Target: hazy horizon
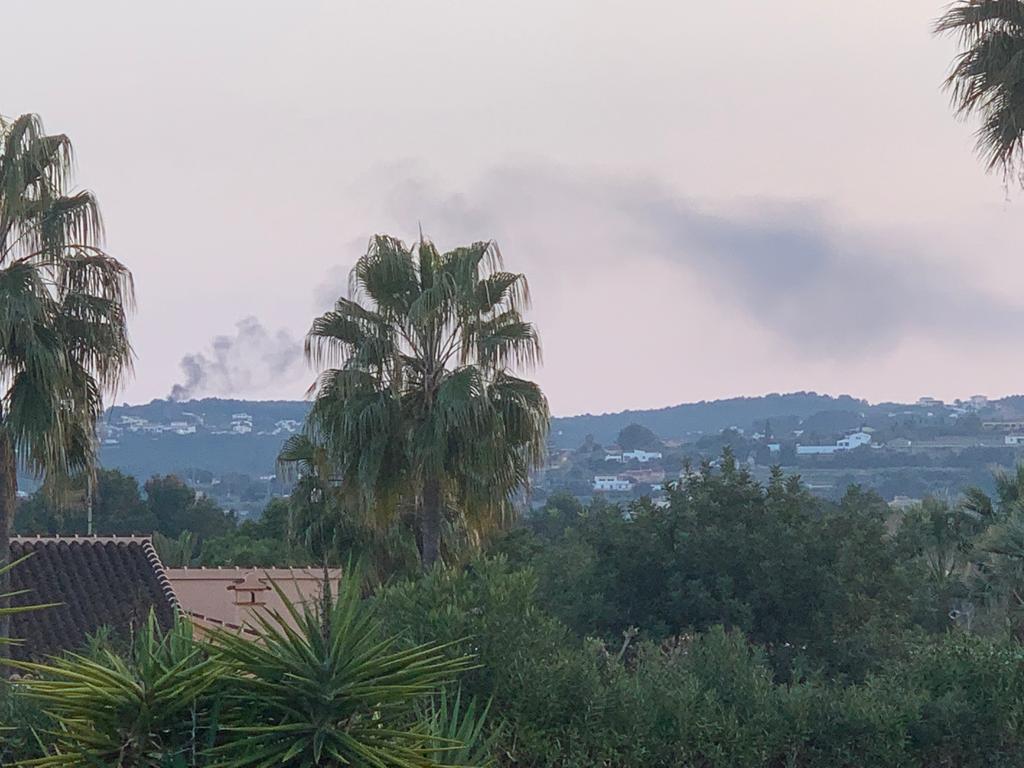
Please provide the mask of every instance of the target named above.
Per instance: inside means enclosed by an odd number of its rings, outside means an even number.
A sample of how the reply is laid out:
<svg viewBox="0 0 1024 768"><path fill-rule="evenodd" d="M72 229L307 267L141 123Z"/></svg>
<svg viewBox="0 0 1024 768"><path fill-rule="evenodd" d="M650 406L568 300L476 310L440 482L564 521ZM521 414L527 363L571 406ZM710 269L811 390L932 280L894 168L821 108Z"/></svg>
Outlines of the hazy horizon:
<svg viewBox="0 0 1024 768"><path fill-rule="evenodd" d="M301 399L312 379L299 351L303 332L346 284L346 272L375 231L413 238L420 224L441 248L495 237L510 268L529 276L546 360L536 374L557 415L648 408L762 392L843 392L875 402L1018 392L1024 364L1008 353L1024 330L1024 267L1014 255L1024 235L1019 193L985 172L972 150L974 126L956 122L940 86L955 52L954 43L929 34L945 2L862 3L842 7L803 0L702 4L558 2L480 3L184 2L159 8L124 2L44 3L17 0L4 6L10 29L46 29L45 49L34 35L11 35L0 57L17 76L5 84L1 113L39 112L49 131L68 133L77 150L79 184L97 192L105 216L109 251L135 271L140 305L130 324L138 357L135 378L113 401L146 402L178 392L255 399Z"/></svg>

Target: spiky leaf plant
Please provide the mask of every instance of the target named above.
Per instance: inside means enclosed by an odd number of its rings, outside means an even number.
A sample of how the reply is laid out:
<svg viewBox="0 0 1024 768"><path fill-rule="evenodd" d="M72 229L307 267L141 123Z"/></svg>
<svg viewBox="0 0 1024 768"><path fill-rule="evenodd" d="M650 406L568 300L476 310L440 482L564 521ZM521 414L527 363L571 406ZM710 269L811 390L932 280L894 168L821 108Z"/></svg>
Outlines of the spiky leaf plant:
<svg viewBox="0 0 1024 768"><path fill-rule="evenodd" d="M440 765L455 768L489 768L494 762L494 747L501 730L487 728L490 708L490 701L482 708L475 698L463 702L461 687L453 696L445 689L423 709L420 716L425 723L432 738L432 757Z"/></svg>
<svg viewBox="0 0 1024 768"><path fill-rule="evenodd" d="M222 667L193 639L191 626L183 620L164 633L152 613L138 633L126 658L108 648L96 650L92 655L70 654L47 663L10 662L27 676L19 685L19 694L39 703L51 722L43 740L50 746L47 756L27 761L22 765L57 768L190 768L201 765L201 753L213 732L202 699L220 677Z"/></svg>
<svg viewBox="0 0 1024 768"><path fill-rule="evenodd" d="M438 765L435 742L424 723L417 721L417 704L435 693L471 664L468 658L447 658L446 647L431 643L404 650L395 639L383 634L373 608L362 599L359 580L349 572L337 585L337 596L332 598L329 586L319 602L295 605L274 585L285 606L284 614L268 609L251 622L258 639L220 629L212 634L212 649L232 671L225 694L219 745L211 752L212 764L220 768L339 768L343 766L372 766L376 768L427 768Z"/></svg>

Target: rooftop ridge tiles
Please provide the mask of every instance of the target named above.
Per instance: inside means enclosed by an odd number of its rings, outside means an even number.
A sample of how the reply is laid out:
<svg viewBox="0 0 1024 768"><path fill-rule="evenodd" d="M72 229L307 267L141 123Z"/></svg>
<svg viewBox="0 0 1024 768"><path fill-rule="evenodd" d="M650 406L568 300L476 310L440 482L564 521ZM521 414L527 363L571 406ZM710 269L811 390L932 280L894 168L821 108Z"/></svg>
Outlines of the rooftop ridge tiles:
<svg viewBox="0 0 1024 768"><path fill-rule="evenodd" d="M143 551L155 573L159 584L165 596L171 604L176 613L181 612L181 606L174 590L172 584L167 576L163 565L155 548L150 540L146 539L142 544Z"/></svg>
<svg viewBox="0 0 1024 768"><path fill-rule="evenodd" d="M10 536L10 543L27 543L55 541L61 541L97 543L119 542L141 544L152 541L151 536L121 536L117 535L105 536L100 535L88 536L80 536L76 534L72 536L43 536L39 534L27 536Z"/></svg>

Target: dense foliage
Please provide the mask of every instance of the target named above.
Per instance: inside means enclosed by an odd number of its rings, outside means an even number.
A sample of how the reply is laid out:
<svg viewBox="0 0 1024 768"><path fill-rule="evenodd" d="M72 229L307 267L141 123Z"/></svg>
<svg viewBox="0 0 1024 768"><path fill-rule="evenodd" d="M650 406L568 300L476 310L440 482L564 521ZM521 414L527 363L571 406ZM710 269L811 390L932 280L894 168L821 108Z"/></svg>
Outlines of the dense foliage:
<svg viewBox="0 0 1024 768"><path fill-rule="evenodd" d="M12 715L0 754L31 766L137 768L256 768L366 765L381 768L428 768L465 765L489 745L476 701L450 700L441 690L472 661L431 641L408 649L384 633L373 606L362 599L360 580L349 575L317 601L298 606L286 601L285 615L269 612L244 634L221 631L197 639L186 620L163 632L152 616L128 648L118 648L106 637L96 638L91 647L45 664L17 663L16 668L27 676L0 689L0 713Z"/></svg>

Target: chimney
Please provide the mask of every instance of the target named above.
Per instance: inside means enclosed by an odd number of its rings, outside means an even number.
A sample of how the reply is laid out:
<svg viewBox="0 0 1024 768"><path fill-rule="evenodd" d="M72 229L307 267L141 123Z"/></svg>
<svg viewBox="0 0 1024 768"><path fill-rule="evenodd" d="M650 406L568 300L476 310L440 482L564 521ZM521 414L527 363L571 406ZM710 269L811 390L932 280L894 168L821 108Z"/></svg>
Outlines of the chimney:
<svg viewBox="0 0 1024 768"><path fill-rule="evenodd" d="M266 605L262 594L271 588L262 582L253 572L248 572L241 581L229 585L226 589L234 591L234 604L241 606L255 606Z"/></svg>

